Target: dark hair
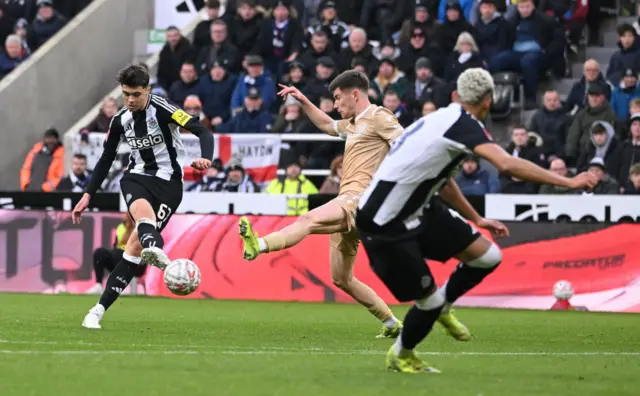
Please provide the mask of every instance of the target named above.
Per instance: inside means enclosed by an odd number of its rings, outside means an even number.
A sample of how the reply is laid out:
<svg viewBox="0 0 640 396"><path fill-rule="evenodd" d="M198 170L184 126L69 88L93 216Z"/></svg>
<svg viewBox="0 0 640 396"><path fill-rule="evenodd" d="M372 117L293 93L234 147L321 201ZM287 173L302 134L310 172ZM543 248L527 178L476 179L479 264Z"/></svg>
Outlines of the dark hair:
<svg viewBox="0 0 640 396"><path fill-rule="evenodd" d="M384 92L384 96L392 95L398 97L396 98L400 98L400 95L395 90L391 89L388 89Z"/></svg>
<svg viewBox="0 0 640 396"><path fill-rule="evenodd" d="M73 156L73 158L79 159L82 160L87 161L87 156L84 154L79 153L75 153Z"/></svg>
<svg viewBox="0 0 640 396"><path fill-rule="evenodd" d="M637 35L635 29L632 25L627 23L623 23L618 26L616 30L619 37L620 36L621 36L628 32L632 33L635 37Z"/></svg>
<svg viewBox="0 0 640 396"><path fill-rule="evenodd" d="M55 137L53 138L59 139L59 132L54 128L48 128L44 133L44 138Z"/></svg>
<svg viewBox="0 0 640 396"><path fill-rule="evenodd" d="M170 25L172 26L167 27L166 31L169 31L174 30L179 32L180 31L178 27L174 25Z"/></svg>
<svg viewBox="0 0 640 396"><path fill-rule="evenodd" d="M208 0L207 2L207 6L208 8L212 8L219 9L221 6L221 4L219 0Z"/></svg>
<svg viewBox="0 0 640 396"><path fill-rule="evenodd" d="M328 89L331 94L337 89L346 90L351 89L355 89L359 90L363 92L367 92L369 88L369 81L368 77L364 74L358 71L354 70L349 70L342 73L335 78L330 85Z"/></svg>
<svg viewBox="0 0 640 396"><path fill-rule="evenodd" d="M328 37L328 35L326 31L322 30L316 30L313 34L313 36L326 37Z"/></svg>
<svg viewBox="0 0 640 396"><path fill-rule="evenodd" d="M146 68L140 65L133 64L126 67L119 72L116 79L118 83L122 85L126 85L132 87L141 87L145 88L149 86L150 78L149 74Z"/></svg>
<svg viewBox="0 0 640 396"><path fill-rule="evenodd" d="M227 28L227 25L225 21L221 19L217 19L211 23L211 27L212 29L214 25L225 26L223 27Z"/></svg>
<svg viewBox="0 0 640 396"><path fill-rule="evenodd" d="M632 175L640 174L640 163L634 163L630 168L629 174Z"/></svg>

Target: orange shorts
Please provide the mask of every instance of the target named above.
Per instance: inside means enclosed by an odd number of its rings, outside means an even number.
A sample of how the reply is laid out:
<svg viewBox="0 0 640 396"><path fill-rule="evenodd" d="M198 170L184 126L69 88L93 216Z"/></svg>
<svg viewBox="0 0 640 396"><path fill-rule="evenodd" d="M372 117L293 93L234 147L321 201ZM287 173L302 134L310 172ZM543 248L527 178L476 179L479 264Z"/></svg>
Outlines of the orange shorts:
<svg viewBox="0 0 640 396"><path fill-rule="evenodd" d="M332 200L338 203L346 214L347 226L347 231L332 234L330 240L331 247L336 249L345 255L356 256L360 240L360 236L355 227L355 216L358 204L361 194L349 192L338 195L338 197Z"/></svg>

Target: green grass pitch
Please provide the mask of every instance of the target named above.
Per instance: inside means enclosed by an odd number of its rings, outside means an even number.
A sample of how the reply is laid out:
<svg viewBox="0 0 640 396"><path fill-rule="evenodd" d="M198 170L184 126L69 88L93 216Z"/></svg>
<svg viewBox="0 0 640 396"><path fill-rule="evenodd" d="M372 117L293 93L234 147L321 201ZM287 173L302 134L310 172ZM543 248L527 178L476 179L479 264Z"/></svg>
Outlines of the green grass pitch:
<svg viewBox="0 0 640 396"><path fill-rule="evenodd" d="M129 395L212 395L216 396L265 395L347 395L351 396L430 395L464 396L517 395L637 395L640 387L640 315L572 312L532 312L505 310L461 309L457 311L459 318L471 328L474 338L471 342L461 343L449 338L437 324L430 338L418 348L426 360L442 370L442 374L411 375L386 372L383 356L392 341L375 339L379 324L362 308L356 305L173 300L160 298L122 297L103 319L103 330L91 331L79 327L84 315L96 300L95 296L60 296L0 294L0 395L92 395L124 396ZM395 307L396 315L402 317L407 307Z"/></svg>

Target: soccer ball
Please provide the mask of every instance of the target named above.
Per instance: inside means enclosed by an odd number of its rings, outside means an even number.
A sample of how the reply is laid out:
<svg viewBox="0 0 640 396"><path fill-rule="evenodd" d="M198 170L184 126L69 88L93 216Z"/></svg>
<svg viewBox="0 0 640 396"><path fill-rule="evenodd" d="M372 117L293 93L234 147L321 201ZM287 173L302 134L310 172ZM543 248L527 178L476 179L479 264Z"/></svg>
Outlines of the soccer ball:
<svg viewBox="0 0 640 396"><path fill-rule="evenodd" d="M553 288L553 294L556 299L561 300L568 300L574 295L574 291L572 286L569 281L561 280L556 283Z"/></svg>
<svg viewBox="0 0 640 396"><path fill-rule="evenodd" d="M174 294L182 296L188 295L194 292L200 284L201 276L200 271L197 265L188 259L178 259L171 262L166 268L164 274L164 282L168 289Z"/></svg>

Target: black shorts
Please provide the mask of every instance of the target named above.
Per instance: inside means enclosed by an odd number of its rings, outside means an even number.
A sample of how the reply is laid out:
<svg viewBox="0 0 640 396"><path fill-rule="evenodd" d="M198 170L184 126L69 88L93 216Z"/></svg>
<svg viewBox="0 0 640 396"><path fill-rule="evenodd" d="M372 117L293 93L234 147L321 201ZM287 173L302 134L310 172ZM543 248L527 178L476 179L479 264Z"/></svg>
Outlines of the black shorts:
<svg viewBox="0 0 640 396"><path fill-rule="evenodd" d="M430 295L435 285L433 277L424 259L428 259L444 262L461 252L478 239L481 235L463 219L452 214L444 204L434 201L430 208L425 211L420 232L412 234L406 238L398 238L396 234L391 238L387 238L383 235L373 235L361 231L361 239L373 270L397 299L402 302L417 300Z"/></svg>
<svg viewBox="0 0 640 396"><path fill-rule="evenodd" d="M156 215L157 227L158 231L162 231L181 203L183 194L183 185L181 181L166 181L154 176L150 176L126 173L122 178L120 182L121 190L128 208L134 202L139 199L143 199L150 203Z"/></svg>

